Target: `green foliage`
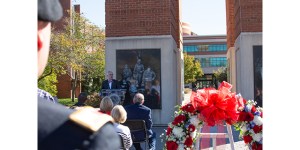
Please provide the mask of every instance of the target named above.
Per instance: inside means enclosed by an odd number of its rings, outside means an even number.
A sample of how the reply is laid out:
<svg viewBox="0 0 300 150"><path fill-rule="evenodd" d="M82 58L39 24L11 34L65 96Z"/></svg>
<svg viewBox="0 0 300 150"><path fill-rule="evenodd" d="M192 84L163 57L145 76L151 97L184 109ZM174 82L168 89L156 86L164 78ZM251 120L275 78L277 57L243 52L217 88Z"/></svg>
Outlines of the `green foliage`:
<svg viewBox="0 0 300 150"><path fill-rule="evenodd" d="M214 75L216 78L218 82L227 81L227 67L221 67L220 69L219 67L217 71L214 71Z"/></svg>
<svg viewBox="0 0 300 150"><path fill-rule="evenodd" d="M91 24L88 19L73 11L70 16L72 17L64 19L65 27L64 25L65 30L52 32L50 52L49 61L48 65L53 68L53 71L60 75L67 73L72 74L72 78L71 82L73 94L71 99L74 99L75 95L75 88L82 82L89 94L90 93L101 88L97 83L104 79L104 63L105 59L104 48L104 43L105 39L104 30L99 28L95 25ZM99 79L95 81L91 79Z"/></svg>
<svg viewBox="0 0 300 150"><path fill-rule="evenodd" d="M61 104L69 107L73 105L78 102L77 97L74 101L73 103L72 100L69 98L65 98L67 99L58 99L58 102Z"/></svg>
<svg viewBox="0 0 300 150"><path fill-rule="evenodd" d="M195 60L194 56L188 55L186 54L188 53L184 53L184 83L186 84L194 82L200 77L204 74L202 70L201 65L199 61Z"/></svg>
<svg viewBox="0 0 300 150"><path fill-rule="evenodd" d="M53 96L56 96L57 92L57 88L56 86L57 80L57 76L56 74L52 72L52 73L46 76L40 80L38 82L38 88L42 89L48 92ZM50 66L46 67L44 72L42 76L49 73L51 68L49 67Z"/></svg>

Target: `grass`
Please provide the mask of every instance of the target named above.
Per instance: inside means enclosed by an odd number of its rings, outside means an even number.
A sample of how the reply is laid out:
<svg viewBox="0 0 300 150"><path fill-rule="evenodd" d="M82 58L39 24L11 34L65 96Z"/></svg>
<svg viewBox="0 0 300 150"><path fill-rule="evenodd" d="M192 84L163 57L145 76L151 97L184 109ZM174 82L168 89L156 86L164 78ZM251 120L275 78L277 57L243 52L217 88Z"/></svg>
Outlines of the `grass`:
<svg viewBox="0 0 300 150"><path fill-rule="evenodd" d="M64 99L58 99L58 102L61 104L69 107L75 104L76 102L77 104L77 100L78 101L76 97L74 100L74 102L72 102L71 98L66 98Z"/></svg>

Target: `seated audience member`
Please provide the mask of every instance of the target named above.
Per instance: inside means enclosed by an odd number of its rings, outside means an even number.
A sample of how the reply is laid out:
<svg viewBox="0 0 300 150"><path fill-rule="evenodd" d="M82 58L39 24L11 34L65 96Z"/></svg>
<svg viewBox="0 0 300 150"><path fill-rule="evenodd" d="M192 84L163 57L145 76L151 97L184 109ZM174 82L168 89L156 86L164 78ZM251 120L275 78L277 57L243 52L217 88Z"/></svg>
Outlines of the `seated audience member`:
<svg viewBox="0 0 300 150"><path fill-rule="evenodd" d="M156 133L152 131L152 124L153 126L151 115L151 109L143 105L144 101L144 95L140 93L138 93L134 96L133 101L134 104L126 106L125 109L127 113L127 118L128 120L139 119L144 120L146 124L147 129L147 133L149 137L149 148L150 150L154 150L155 149L156 139ZM142 149L140 143L135 143L133 144L136 150L140 150ZM136 137L138 139L143 137Z"/></svg>
<svg viewBox="0 0 300 150"><path fill-rule="evenodd" d="M105 96L101 101L100 106L100 108L99 112L104 113L110 115L111 113L112 108L113 110L113 106L114 106L112 101L110 97L109 96Z"/></svg>
<svg viewBox="0 0 300 150"><path fill-rule="evenodd" d="M109 96L112 101L114 106L119 105L121 102L121 98L116 94L113 94L109 95Z"/></svg>
<svg viewBox="0 0 300 150"><path fill-rule="evenodd" d="M88 94L87 96L87 93L83 92L81 92L78 96L78 102L76 103L72 106L69 108L73 109L77 107L79 107L86 106L85 102L86 102Z"/></svg>
<svg viewBox="0 0 300 150"><path fill-rule="evenodd" d="M114 125L115 129L118 134L122 136L124 145L124 148L126 148L126 150L128 150L132 145L133 144L130 132L130 129L128 127L121 124L119 123L123 123L125 122L127 117L127 113L124 108L124 107L120 105L117 105L112 109L111 114L111 115L115 122Z"/></svg>

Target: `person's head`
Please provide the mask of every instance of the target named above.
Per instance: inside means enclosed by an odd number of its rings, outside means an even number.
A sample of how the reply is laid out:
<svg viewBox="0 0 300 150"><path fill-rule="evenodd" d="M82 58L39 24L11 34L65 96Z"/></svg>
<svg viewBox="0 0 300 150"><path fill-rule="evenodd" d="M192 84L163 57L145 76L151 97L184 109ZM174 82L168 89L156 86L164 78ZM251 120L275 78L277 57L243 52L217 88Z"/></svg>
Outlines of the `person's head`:
<svg viewBox="0 0 300 150"><path fill-rule="evenodd" d="M143 104L144 102L144 95L140 93L136 93L133 99L133 103L138 103Z"/></svg>
<svg viewBox="0 0 300 150"><path fill-rule="evenodd" d="M141 63L141 59L138 59L137 62L139 65Z"/></svg>
<svg viewBox="0 0 300 150"><path fill-rule="evenodd" d="M88 97L87 93L83 92L81 92L78 96L78 102L81 103L85 103L86 99L87 101L87 95Z"/></svg>
<svg viewBox="0 0 300 150"><path fill-rule="evenodd" d="M48 59L50 44L51 26L51 22L54 22L59 20L62 16L62 8L60 3L59 0L38 0L38 30L37 35L38 55L38 77L41 76L46 66Z"/></svg>
<svg viewBox="0 0 300 150"><path fill-rule="evenodd" d="M126 68L127 70L128 66L126 63L124 67L125 68Z"/></svg>
<svg viewBox="0 0 300 150"><path fill-rule="evenodd" d="M120 102L121 98L116 94L112 94L109 96L112 101L114 106L120 104Z"/></svg>
<svg viewBox="0 0 300 150"><path fill-rule="evenodd" d="M114 107L111 112L111 115L115 122L120 123L124 123L126 121L127 117L127 113L123 106L121 105L118 105L114 106Z"/></svg>
<svg viewBox="0 0 300 150"><path fill-rule="evenodd" d="M110 112L113 108L113 103L111 99L109 98L111 97L106 96L101 100L100 107L100 111L105 112Z"/></svg>
<svg viewBox="0 0 300 150"><path fill-rule="evenodd" d="M112 71L108 71L107 74L107 78L108 80L112 80L113 78L113 72Z"/></svg>
<svg viewBox="0 0 300 150"><path fill-rule="evenodd" d="M159 81L157 80L155 80L154 84L157 85L159 85Z"/></svg>

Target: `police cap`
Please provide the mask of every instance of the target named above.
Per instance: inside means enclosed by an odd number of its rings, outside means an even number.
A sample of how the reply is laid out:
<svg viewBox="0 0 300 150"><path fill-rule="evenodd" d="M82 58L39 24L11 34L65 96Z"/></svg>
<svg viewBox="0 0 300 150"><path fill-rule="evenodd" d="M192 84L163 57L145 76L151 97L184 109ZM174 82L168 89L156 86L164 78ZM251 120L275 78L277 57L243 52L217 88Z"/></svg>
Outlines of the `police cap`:
<svg viewBox="0 0 300 150"><path fill-rule="evenodd" d="M38 0L38 20L42 21L51 22L57 21L61 18L63 14L61 5L59 1L60 0Z"/></svg>

